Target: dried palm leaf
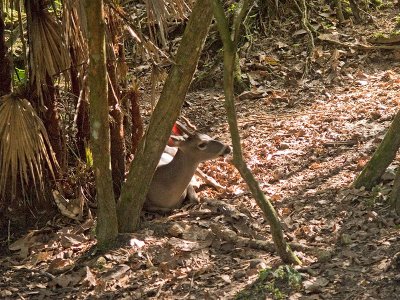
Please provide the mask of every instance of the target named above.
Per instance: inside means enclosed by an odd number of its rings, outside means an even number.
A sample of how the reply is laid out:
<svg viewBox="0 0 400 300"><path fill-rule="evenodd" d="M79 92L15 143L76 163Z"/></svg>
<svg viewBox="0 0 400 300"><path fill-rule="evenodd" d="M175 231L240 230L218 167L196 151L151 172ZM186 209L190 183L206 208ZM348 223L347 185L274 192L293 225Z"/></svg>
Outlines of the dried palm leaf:
<svg viewBox="0 0 400 300"><path fill-rule="evenodd" d="M142 21L143 17L141 17L140 4L137 5L137 1L129 1L129 0L124 3L125 10L120 6L115 5L114 1L107 1L107 5L113 9L124 21L130 35L136 41L138 46L143 49L145 53L149 55L153 63L158 64L160 61L160 56L169 60L168 56L156 46L156 36L159 35L162 45L166 47L166 41L169 24L174 21L186 19L191 11L190 7L191 7L194 1L192 0L143 0L146 10L145 18L149 31L149 36L145 36L141 31Z"/></svg>
<svg viewBox="0 0 400 300"><path fill-rule="evenodd" d="M64 31L65 40L67 48L70 49L72 48L74 52L74 62L80 65L84 65L88 59L88 47L85 38L87 30L86 29L86 19L83 8L81 7L82 1L79 1L79 5L76 5L76 0L63 0L63 18L62 27ZM83 72L81 72L81 76L83 79Z"/></svg>
<svg viewBox="0 0 400 300"><path fill-rule="evenodd" d="M114 13L120 17L123 20L127 30L130 35L134 40L136 44L144 53L148 55L149 59L154 63L157 63L160 59L161 56L169 61L169 56L155 45L153 41L141 33L140 26L136 25L129 13L125 12L121 7L117 6L110 2L109 1L108 5Z"/></svg>
<svg viewBox="0 0 400 300"><path fill-rule="evenodd" d="M43 189L43 166L46 164L54 178L53 168L58 166L53 152L44 126L31 104L25 99L18 98L12 95L7 95L0 98L0 168L1 172L0 177L0 195L4 196L7 184L11 186L12 195L15 196L18 179L24 195L25 193L25 187L33 182L35 186Z"/></svg>
<svg viewBox="0 0 400 300"><path fill-rule="evenodd" d="M159 28L159 32L162 44L165 48L166 44L166 39L168 24L168 22L173 21L179 19L181 20L187 18L188 14L190 11L189 5L185 2L190 2L183 0L145 0L147 13L148 25L150 34L155 34L156 27L153 25L157 24Z"/></svg>
<svg viewBox="0 0 400 300"><path fill-rule="evenodd" d="M29 56L31 71L31 82L33 87L35 87L35 91L44 105L43 98L47 91L47 86L43 83L47 81L48 76L52 77L65 71L70 66L69 54L64 41L60 24L48 11L44 1L40 0L31 0L26 2L26 8L29 44ZM64 73L65 76L68 80L68 74Z"/></svg>

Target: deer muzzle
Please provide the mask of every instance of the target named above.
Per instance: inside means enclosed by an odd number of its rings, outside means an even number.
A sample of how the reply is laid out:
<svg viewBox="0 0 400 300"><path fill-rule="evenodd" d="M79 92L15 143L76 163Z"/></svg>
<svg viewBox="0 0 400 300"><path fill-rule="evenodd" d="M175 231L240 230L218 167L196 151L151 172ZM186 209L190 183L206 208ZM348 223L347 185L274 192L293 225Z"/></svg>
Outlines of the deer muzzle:
<svg viewBox="0 0 400 300"><path fill-rule="evenodd" d="M225 156L231 153L231 147L229 146L225 146L222 150L220 156Z"/></svg>

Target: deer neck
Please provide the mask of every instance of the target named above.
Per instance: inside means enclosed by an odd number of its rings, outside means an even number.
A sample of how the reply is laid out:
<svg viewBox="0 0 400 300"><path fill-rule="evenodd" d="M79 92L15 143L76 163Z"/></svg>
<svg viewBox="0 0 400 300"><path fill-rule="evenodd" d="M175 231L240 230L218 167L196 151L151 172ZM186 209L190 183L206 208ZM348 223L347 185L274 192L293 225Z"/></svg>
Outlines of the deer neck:
<svg viewBox="0 0 400 300"><path fill-rule="evenodd" d="M162 167L167 170L167 172L171 174L170 181L173 182L175 188L184 191L191 180L199 164L199 162L186 155L179 149L178 150L172 161L168 164Z"/></svg>
<svg viewBox="0 0 400 300"><path fill-rule="evenodd" d="M167 209L172 209L178 207L186 195L186 190L194 174L199 163L198 161L185 154L180 150L178 150L172 161L157 168L155 173L147 196L148 198L148 209L152 210Z"/></svg>

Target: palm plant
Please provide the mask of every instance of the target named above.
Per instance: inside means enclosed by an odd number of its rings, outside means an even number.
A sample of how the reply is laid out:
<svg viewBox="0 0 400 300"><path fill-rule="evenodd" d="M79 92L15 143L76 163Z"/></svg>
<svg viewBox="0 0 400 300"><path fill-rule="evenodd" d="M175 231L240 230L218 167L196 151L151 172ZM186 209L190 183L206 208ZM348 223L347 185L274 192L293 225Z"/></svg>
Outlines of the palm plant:
<svg viewBox="0 0 400 300"><path fill-rule="evenodd" d="M2 173L0 177L0 194L4 200L5 193L11 194L12 199L8 200L14 200L17 194L17 186L21 188L22 195L26 197L26 187L33 183L35 187L39 187L43 188L44 180L44 166L46 166L54 178L54 172L57 167L57 162L51 148L50 142L45 128L41 120L28 100L11 95L7 95L0 98L0 169Z"/></svg>
<svg viewBox="0 0 400 300"><path fill-rule="evenodd" d="M85 79L87 62L86 19L79 1L71 0L54 1L42 0L15 0L21 3L23 18L19 18L21 33L19 37L21 43L27 35L29 55L26 68L29 72L24 97L14 94L9 94L2 98L0 112L0 169L0 193L2 200L9 191L13 200L20 189L24 194L32 183L39 189L43 187L48 177L45 170L49 170L53 178L61 179L62 174L58 165L66 167L67 150L65 144L65 134L64 127L72 128L76 136L69 136L70 145L81 143L82 153L87 154L86 147L89 138L87 90ZM166 53L156 45L166 46L168 28L173 20L183 20L188 15L192 1L178 0L144 0L140 8L147 8L147 17L134 18L139 15L137 10L127 12L114 1L107 2L109 27L108 38L109 64L115 64L109 70L109 84L113 85L112 94L108 95L113 107L121 106L121 100L124 95L135 109L125 108L126 115L135 110L138 118L137 93L131 93L125 77L127 68L123 53L116 51L119 45L125 45L125 31L134 42L136 50L155 65L159 64L162 59L171 61ZM72 112L61 110L60 99L55 84L60 78L57 85L67 91L62 100L69 103L63 107L74 108L74 124L60 124L61 117ZM8 4L11 8L15 1L1 1L2 9ZM135 7L132 1L125 1L125 7ZM114 113L110 112L111 126L116 118ZM0 26L0 38L5 31ZM138 120L131 121L137 127ZM115 130L115 134L119 134L121 130ZM0 207L7 202L2 201ZM26 30L26 36L22 30Z"/></svg>
<svg viewBox="0 0 400 300"><path fill-rule="evenodd" d="M31 0L25 2L25 7L27 18L27 27L29 47L29 83L32 89L33 95L37 96L38 101L33 98L31 100L42 114L43 120L46 128L49 134L51 143L56 155L57 161L64 166L65 162L65 145L63 136L59 121L60 118L56 103L54 83L54 76L58 75L69 68L70 64L69 54L63 41L60 23L49 13L47 1L43 0ZM66 71L64 76L68 79Z"/></svg>

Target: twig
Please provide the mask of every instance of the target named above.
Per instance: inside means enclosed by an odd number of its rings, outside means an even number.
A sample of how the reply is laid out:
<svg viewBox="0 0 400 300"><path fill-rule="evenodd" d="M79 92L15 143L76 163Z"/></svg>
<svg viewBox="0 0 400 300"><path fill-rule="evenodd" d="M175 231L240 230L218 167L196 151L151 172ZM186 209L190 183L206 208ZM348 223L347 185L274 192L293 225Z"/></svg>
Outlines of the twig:
<svg viewBox="0 0 400 300"><path fill-rule="evenodd" d="M212 187L218 191L222 191L226 190L226 187L223 186L218 183L213 177L209 176L203 172L199 169L197 169L195 174L199 176L206 184Z"/></svg>
<svg viewBox="0 0 400 300"><path fill-rule="evenodd" d="M305 0L300 0L301 2L302 7L298 4L297 0L293 0L294 2L301 14L301 20L303 29L306 31L309 36L309 45L308 54L306 60L303 74L303 78L309 73L311 66L311 59L315 45L314 40L313 31L315 34L315 30L311 25L308 20L307 15L307 6Z"/></svg>

